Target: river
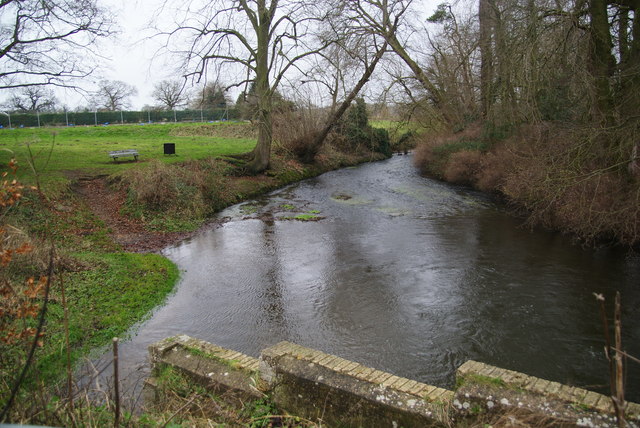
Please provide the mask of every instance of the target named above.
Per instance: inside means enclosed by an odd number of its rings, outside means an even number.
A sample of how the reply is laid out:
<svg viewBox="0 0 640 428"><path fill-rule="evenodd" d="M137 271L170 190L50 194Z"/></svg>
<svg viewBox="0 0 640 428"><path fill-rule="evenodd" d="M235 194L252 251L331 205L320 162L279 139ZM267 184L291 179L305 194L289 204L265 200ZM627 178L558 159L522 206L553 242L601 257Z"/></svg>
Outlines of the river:
<svg viewBox="0 0 640 428"><path fill-rule="evenodd" d="M618 249L583 249L562 234L525 228L482 193L420 177L411 164L411 156L397 156L385 161L336 171L285 188L257 200L231 207L218 214L221 225L164 250L164 254L178 265L183 274L174 294L121 345L121 364L128 380L146 372L147 345L171 335L185 334L255 356L265 347L286 339L399 375L439 386L452 387L456 368L469 358L547 379L606 392L608 367L604 357L602 327L594 292L604 294L610 309L616 292L621 291L623 304L623 339L627 352L640 357L640 256ZM627 399L640 401L640 364L629 363ZM301 214L317 222L292 219Z"/></svg>

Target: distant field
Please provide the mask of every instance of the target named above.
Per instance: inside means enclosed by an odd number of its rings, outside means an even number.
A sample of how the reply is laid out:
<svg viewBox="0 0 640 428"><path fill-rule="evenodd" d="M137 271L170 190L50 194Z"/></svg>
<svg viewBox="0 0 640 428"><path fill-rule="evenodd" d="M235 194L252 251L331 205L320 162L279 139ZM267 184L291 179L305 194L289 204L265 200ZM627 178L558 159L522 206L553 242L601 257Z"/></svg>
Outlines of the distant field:
<svg viewBox="0 0 640 428"><path fill-rule="evenodd" d="M420 125L414 122L407 122L391 120L371 120L369 124L375 128L380 128L387 129L392 137L392 139L401 135L409 131L418 132L422 131Z"/></svg>
<svg viewBox="0 0 640 428"><path fill-rule="evenodd" d="M221 156L248 151L254 147L256 139L249 123L221 122L217 123L129 125L92 126L49 128L0 129L0 165L5 165L12 156L16 156L20 165L19 178L28 183L33 183L33 175L28 165L28 147L31 148L37 169L41 171L42 180L47 185L54 188L65 180L65 171L79 171L89 173L105 173L109 174L133 167L151 159L159 159L168 163L211 156ZM130 162L131 158L123 158L122 162L115 163L108 155L107 151L135 149L140 153L140 163ZM164 156L163 151L163 143L176 143L176 156Z"/></svg>

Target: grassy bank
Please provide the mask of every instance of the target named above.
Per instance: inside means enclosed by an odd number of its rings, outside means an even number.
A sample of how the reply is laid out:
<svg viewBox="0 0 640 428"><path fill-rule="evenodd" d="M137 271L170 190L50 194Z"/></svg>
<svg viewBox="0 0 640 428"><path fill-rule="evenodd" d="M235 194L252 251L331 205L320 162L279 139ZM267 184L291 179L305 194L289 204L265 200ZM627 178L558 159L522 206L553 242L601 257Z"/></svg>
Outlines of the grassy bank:
<svg viewBox="0 0 640 428"><path fill-rule="evenodd" d="M68 323L71 352L71 363L74 364L91 350L106 344L114 337L120 337L133 325L148 315L153 308L162 303L166 296L172 289L178 277L178 270L169 260L157 254L105 253L85 252L70 255L78 262L87 268L58 275L58 284L53 284L50 304L48 308L46 331L46 338L37 358L38 364L34 369L39 373L38 380L48 384L57 379L64 370L66 362L65 351L64 312L61 295L61 285L65 284L66 302L70 309Z"/></svg>
<svg viewBox="0 0 640 428"><path fill-rule="evenodd" d="M241 167L224 159L212 158L182 162L171 165L167 165L160 162L152 162L145 168L127 171L113 177L112 186L122 192L125 202L121 211L126 214L143 222L149 231L190 231L196 229L210 216L223 208L279 188L291 183L315 176L327 171L364 162L384 159L383 155L367 152L347 154L327 149L318 162L311 165L303 164L278 152L272 157L271 168L265 175L254 177L242 175Z"/></svg>
<svg viewBox="0 0 640 428"><path fill-rule="evenodd" d="M564 127L554 124L541 123L513 129L497 138L478 125L472 125L460 133L424 138L416 151L415 163L423 173L449 182L469 185L484 191L496 193L506 200L516 213L525 217L530 226L541 226L570 234L585 245L620 244L631 247L640 245L640 179L629 170L632 139L625 137L622 130Z"/></svg>
<svg viewBox="0 0 640 428"><path fill-rule="evenodd" d="M143 319L153 308L162 303L177 281L179 272L173 263L158 254L139 254L123 252L109 236L107 227L78 198L71 195L63 201L67 209L62 214L55 209L61 202L54 200L45 200L34 191L24 189L19 205L3 209L0 230L0 252L4 256L0 279L0 407L4 407L16 382L26 365L29 369L16 398L18 404L9 420L30 419L43 395L63 377L67 364L74 366L92 350L106 345L114 337L124 335L132 325ZM32 359L27 359L34 340L39 342ZM46 307L44 324L40 326L40 316ZM36 330L42 327L41 337L36 337ZM47 274L52 261L51 274Z"/></svg>
<svg viewBox="0 0 640 428"><path fill-rule="evenodd" d="M0 129L0 150L0 160L0 164L5 164L14 155L23 168L19 169L19 178L24 182L35 183L34 171L28 166L31 162L40 176L44 190L50 195L58 195L74 176L69 174L111 174L123 171L155 159L165 163L173 163L191 159L200 159L212 156L222 156L251 150L255 144L254 129L246 123L220 122L212 124L169 124L88 126L77 127ZM127 149L136 149L140 154L140 163L129 162L130 158L115 163L106 152ZM164 156L163 151L163 143L176 143L176 156Z"/></svg>

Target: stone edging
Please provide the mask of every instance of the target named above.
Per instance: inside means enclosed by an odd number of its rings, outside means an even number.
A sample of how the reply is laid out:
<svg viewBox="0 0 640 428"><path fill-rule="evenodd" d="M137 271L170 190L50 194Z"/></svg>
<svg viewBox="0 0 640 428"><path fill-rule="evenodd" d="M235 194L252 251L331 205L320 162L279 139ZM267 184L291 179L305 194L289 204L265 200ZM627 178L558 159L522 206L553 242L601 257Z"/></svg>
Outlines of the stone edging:
<svg viewBox="0 0 640 428"><path fill-rule="evenodd" d="M467 361L457 371L458 389L452 391L394 375L336 356L288 342L282 342L263 350L259 359L184 335L165 339L150 346L149 350L154 371L164 366L170 366L181 371L194 381L218 392L229 393L226 401L241 406L248 400L269 396L273 403L289 413L331 425L379 427L396 426L448 426L459 420L477 421L481 418L496 417L521 418L521 423L534 423L538 426L564 426L615 427L616 423L610 398L601 394L474 361ZM627 403L626 415L629 427L640 427L640 403ZM153 377L146 383L150 390L155 390ZM147 400L157 400L159 396L147 394Z"/></svg>

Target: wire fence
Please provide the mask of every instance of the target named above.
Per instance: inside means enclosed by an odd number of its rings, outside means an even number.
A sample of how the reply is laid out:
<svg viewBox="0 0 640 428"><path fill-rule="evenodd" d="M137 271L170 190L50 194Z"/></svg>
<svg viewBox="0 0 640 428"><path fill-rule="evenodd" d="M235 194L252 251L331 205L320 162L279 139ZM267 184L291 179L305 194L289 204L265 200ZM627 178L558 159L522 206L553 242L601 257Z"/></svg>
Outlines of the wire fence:
<svg viewBox="0 0 640 428"><path fill-rule="evenodd" d="M153 123L164 122L204 122L230 120L237 120L240 116L238 109L215 109L211 110L181 110L159 111L105 111L83 112L39 113L14 113L0 112L0 127L6 128L57 126L68 126L118 124Z"/></svg>

